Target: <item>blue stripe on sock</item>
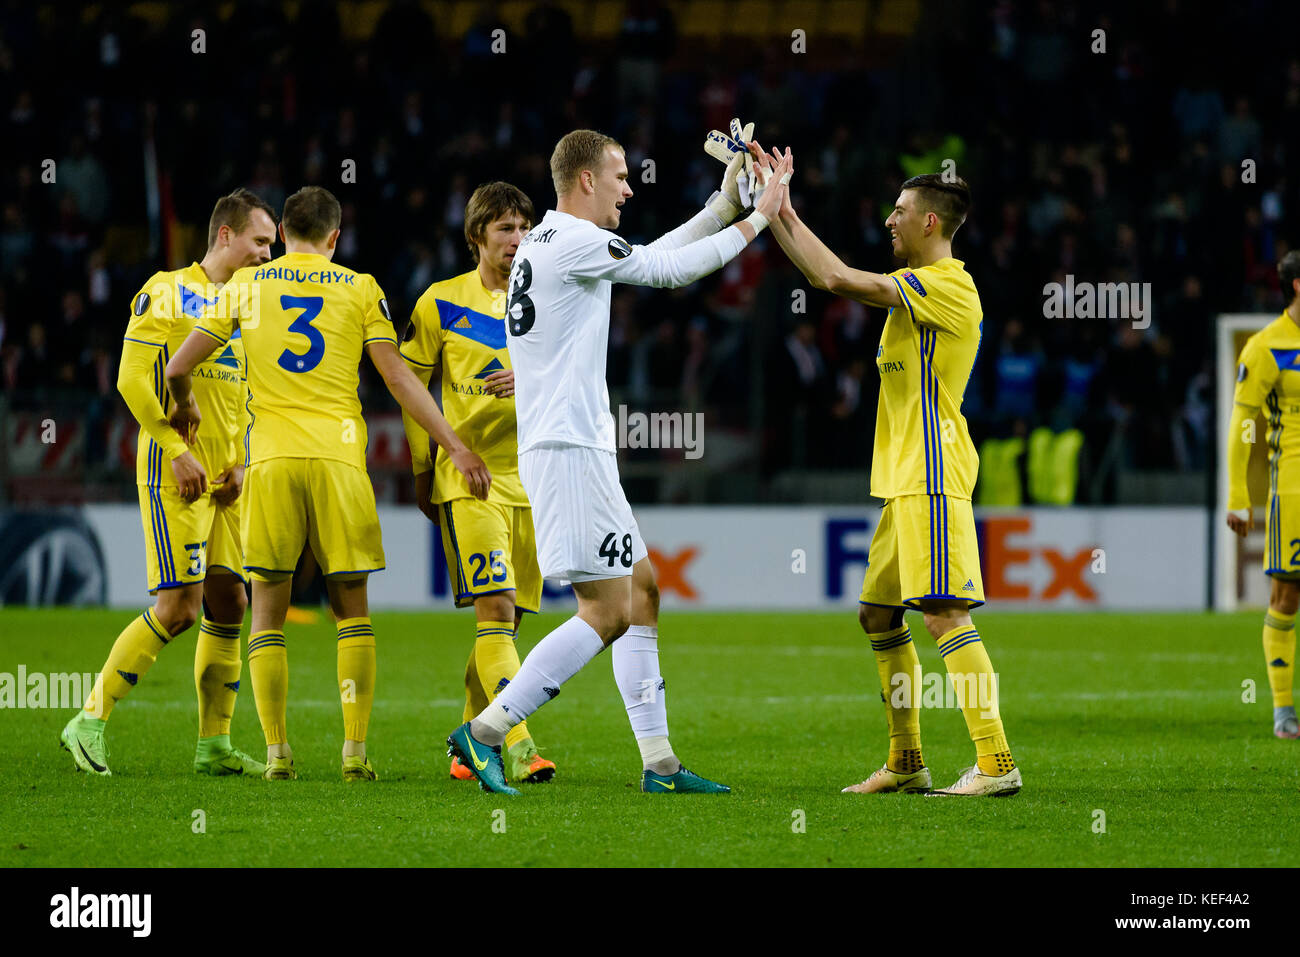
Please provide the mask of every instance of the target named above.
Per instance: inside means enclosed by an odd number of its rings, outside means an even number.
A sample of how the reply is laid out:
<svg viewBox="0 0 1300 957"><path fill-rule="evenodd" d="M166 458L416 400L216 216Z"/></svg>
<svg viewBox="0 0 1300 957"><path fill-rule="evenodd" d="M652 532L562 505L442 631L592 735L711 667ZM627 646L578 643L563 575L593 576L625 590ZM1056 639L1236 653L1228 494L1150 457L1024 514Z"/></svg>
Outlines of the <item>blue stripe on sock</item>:
<svg viewBox="0 0 1300 957"><path fill-rule="evenodd" d="M946 657L951 653L968 644L981 641L980 636L976 635L954 645L950 645L945 649L940 651L941 657Z"/></svg>

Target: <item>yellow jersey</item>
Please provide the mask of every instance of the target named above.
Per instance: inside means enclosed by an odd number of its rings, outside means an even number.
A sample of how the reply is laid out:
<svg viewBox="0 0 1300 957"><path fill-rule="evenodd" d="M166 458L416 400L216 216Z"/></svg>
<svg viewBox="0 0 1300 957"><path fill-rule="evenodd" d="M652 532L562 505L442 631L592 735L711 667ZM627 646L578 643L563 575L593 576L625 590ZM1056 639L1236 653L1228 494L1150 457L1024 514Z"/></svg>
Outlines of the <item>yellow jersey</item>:
<svg viewBox="0 0 1300 957"><path fill-rule="evenodd" d="M432 284L418 300L400 352L414 372L427 385L434 367L442 363L442 413L465 444L482 458L493 478L487 501L504 505L529 507L529 502L518 475L518 448L515 397L498 398L485 393L485 379L493 372L511 368L506 341L505 314L506 294L486 289L476 269L457 277ZM467 483L443 450L439 450L434 467L433 501L440 503L472 496ZM430 469L430 438L405 412L403 417L416 475Z"/></svg>
<svg viewBox="0 0 1300 957"><path fill-rule="evenodd" d="M1262 409L1267 423L1266 439L1268 455L1270 495L1300 493L1300 326L1284 311L1279 317L1249 338L1240 355L1233 401L1252 415ZM1230 469L1230 508L1248 507L1249 499L1244 456L1241 467ZM1241 436L1231 435L1230 441L1238 443ZM1229 449L1229 462L1234 461Z"/></svg>
<svg viewBox="0 0 1300 957"><path fill-rule="evenodd" d="M375 341L397 342L383 293L372 275L355 272L318 254L293 252L261 265L239 269L223 289L215 306L205 312L195 328L224 344L230 341L237 328L243 335L252 416L248 464L283 457L335 460L365 469L367 433L358 396L360 363L365 345Z"/></svg>
<svg viewBox="0 0 1300 957"><path fill-rule="evenodd" d="M976 359L982 333L982 309L974 283L961 261L947 257L931 265L899 269L889 275L897 287L903 302L889 311L878 346L877 367L881 379L871 472L871 495L885 499L914 494L937 494L970 500L978 473L978 457L960 406Z"/></svg>
<svg viewBox="0 0 1300 957"><path fill-rule="evenodd" d="M176 481L169 462L188 449L195 455L211 482L232 465L245 464L248 416L244 350L240 337L232 337L193 370L192 387L202 416L194 445L190 446L166 423L171 404L164 373L168 359L189 335L202 311L216 302L218 291L197 261L181 269L154 273L132 300L132 314L125 333L119 375L119 390L141 426L137 454L137 484L153 487L176 486Z"/></svg>

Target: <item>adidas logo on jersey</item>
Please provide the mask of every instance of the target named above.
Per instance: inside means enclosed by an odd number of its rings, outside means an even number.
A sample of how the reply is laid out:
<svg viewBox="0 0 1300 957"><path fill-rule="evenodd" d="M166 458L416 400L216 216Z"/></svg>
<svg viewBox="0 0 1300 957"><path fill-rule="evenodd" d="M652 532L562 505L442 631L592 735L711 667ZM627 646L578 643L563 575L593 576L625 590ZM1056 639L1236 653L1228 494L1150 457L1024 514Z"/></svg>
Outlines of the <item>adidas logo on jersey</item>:
<svg viewBox="0 0 1300 957"><path fill-rule="evenodd" d="M966 583L962 587L962 591L975 591L975 587L972 579L968 579Z"/></svg>
<svg viewBox="0 0 1300 957"><path fill-rule="evenodd" d="M471 328L472 324L468 317L469 316L463 316L453 324L452 328L457 329L466 329Z"/></svg>

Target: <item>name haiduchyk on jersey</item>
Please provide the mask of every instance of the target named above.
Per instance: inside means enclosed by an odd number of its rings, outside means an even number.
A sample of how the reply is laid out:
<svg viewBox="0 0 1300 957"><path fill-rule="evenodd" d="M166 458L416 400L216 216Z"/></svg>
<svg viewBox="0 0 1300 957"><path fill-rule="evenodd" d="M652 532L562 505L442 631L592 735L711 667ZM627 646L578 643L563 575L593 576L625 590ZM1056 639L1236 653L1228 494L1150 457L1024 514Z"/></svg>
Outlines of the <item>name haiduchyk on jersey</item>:
<svg viewBox="0 0 1300 957"><path fill-rule="evenodd" d="M324 269L316 270L297 269L285 266L262 266L254 272L253 280L270 279L302 283L331 284L342 284L355 285L356 273Z"/></svg>

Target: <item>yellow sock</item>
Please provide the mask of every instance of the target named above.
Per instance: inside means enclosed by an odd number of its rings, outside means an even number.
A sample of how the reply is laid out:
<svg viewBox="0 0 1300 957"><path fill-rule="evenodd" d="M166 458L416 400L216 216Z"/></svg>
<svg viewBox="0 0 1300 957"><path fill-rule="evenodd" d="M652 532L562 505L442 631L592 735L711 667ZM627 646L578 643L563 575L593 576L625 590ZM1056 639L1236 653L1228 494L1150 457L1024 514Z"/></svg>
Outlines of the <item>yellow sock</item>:
<svg viewBox="0 0 1300 957"><path fill-rule="evenodd" d="M886 712L889 735L889 753L886 766L897 773L911 773L924 767L920 742L920 698L921 670L908 625L885 632L868 634L876 660Z"/></svg>
<svg viewBox="0 0 1300 957"><path fill-rule="evenodd" d="M1263 633L1263 643L1269 683L1271 688L1274 707L1284 707L1293 705L1293 684L1295 643L1295 614L1287 615L1270 608L1266 615Z"/></svg>
<svg viewBox="0 0 1300 957"><path fill-rule="evenodd" d="M479 683L488 702L492 701L518 673L520 662L514 642L515 629L513 621L505 622L478 621L474 651L474 659ZM506 750L531 736L525 722L520 722L507 733L505 743Z"/></svg>
<svg viewBox="0 0 1300 957"><path fill-rule="evenodd" d="M373 629L369 616L338 620L337 671L343 711L345 739L358 742L365 742L373 703L376 674L376 655Z"/></svg>
<svg viewBox="0 0 1300 957"><path fill-rule="evenodd" d="M206 616L201 619L195 653L194 675L198 701L200 737L229 734L242 668L240 653L240 623L224 624L212 622Z"/></svg>
<svg viewBox="0 0 1300 957"><path fill-rule="evenodd" d="M463 712L463 721L469 721L475 717L490 703L479 680L476 664L476 650L472 647L466 666L465 685L466 702Z"/></svg>
<svg viewBox="0 0 1300 957"><path fill-rule="evenodd" d="M996 676L978 631L972 626L961 626L944 634L938 641L938 647L959 702L977 753L977 763L982 774L1002 775L1015 768L999 712Z"/></svg>
<svg viewBox="0 0 1300 957"><path fill-rule="evenodd" d="M268 746L287 744L287 702L288 680L287 652L283 631L268 631L250 634L248 642L248 657L256 707Z"/></svg>
<svg viewBox="0 0 1300 957"><path fill-rule="evenodd" d="M84 710L94 718L108 719L116 703L126 696L154 663L159 652L170 641L170 637L158 622L152 610L148 610L132 621L119 634L84 706Z"/></svg>

